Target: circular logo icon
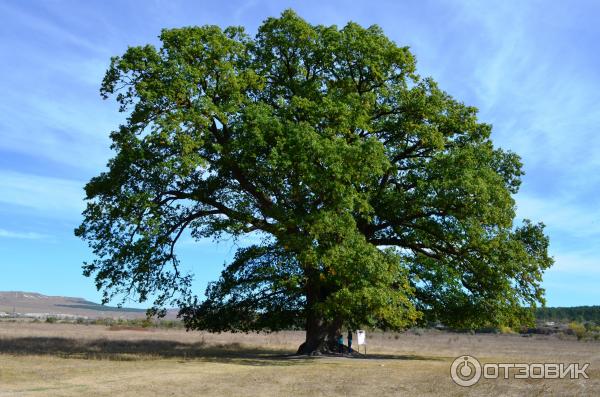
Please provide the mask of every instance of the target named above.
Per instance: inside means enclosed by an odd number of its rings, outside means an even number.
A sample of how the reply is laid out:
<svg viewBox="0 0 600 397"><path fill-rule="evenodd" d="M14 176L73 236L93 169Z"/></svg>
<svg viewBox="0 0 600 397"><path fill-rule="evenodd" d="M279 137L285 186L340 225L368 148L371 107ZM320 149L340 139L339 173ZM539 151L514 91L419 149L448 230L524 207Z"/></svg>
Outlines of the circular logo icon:
<svg viewBox="0 0 600 397"><path fill-rule="evenodd" d="M450 371L452 380L457 384L461 386L471 386L478 382L482 373L482 368L480 362L475 358L468 355L457 357L452 363Z"/></svg>

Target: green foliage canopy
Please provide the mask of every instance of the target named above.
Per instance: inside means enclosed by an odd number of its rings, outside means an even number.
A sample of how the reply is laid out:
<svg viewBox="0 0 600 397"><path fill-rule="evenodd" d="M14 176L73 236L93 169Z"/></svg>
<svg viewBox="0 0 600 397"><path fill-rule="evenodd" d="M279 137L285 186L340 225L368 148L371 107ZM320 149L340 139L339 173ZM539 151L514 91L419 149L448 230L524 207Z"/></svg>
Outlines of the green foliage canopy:
<svg viewBox="0 0 600 397"><path fill-rule="evenodd" d="M288 9L278 18L267 18L253 38L240 27L209 26L162 30L160 49L150 45L130 48L121 56L113 58L100 90L104 97L114 96L128 119L111 136L114 155L106 170L86 185L87 203L83 222L75 233L89 243L97 259L84 264L84 274L94 277L107 302L116 294L135 295L142 301L155 296L155 308L177 303L188 327L213 330L272 330L305 325L308 317L321 319L323 324L339 321L351 326L368 325L399 330L421 319L468 327L491 323L511 325L532 317L523 307L543 303L542 272L552 264L542 224L527 222L514 227L515 205L512 195L519 189L522 166L518 155L494 147L490 139L491 126L477 121L477 110L458 101L438 88L434 80L416 75L415 59L407 47L398 47L376 26L365 28L350 22L344 27L311 25ZM261 236L260 242L240 249L217 281L209 285L204 299L198 299L191 290L191 275L181 271L174 246L187 231L195 238Z"/></svg>

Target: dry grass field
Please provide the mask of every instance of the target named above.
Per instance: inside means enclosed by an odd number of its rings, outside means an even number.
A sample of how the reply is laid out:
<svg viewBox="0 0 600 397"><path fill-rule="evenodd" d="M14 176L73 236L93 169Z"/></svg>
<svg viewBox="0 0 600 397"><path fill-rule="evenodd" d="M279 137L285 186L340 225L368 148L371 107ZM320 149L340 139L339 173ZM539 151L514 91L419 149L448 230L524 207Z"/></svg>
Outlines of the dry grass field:
<svg viewBox="0 0 600 397"><path fill-rule="evenodd" d="M573 338L561 339L555 336L532 336L481 334L454 334L432 331L420 333L373 333L368 340L368 358L318 357L312 358L291 356L304 337L301 332L286 332L263 335L188 333L182 330L134 329L117 329L91 325L0 322L0 396L222 396L339 396L438 395L459 396L482 395L540 395L600 395L600 342L578 342ZM461 354L473 355L483 362L505 362L591 363L587 371L589 379L570 380L512 379L482 379L473 387L461 387L454 384L449 376L451 362Z"/></svg>

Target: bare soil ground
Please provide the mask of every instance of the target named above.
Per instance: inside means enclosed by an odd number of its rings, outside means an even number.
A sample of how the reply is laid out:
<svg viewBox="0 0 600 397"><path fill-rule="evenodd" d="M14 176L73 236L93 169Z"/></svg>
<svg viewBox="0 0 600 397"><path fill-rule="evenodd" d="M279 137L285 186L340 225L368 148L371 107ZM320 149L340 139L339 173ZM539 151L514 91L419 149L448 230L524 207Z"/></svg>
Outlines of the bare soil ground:
<svg viewBox="0 0 600 397"><path fill-rule="evenodd" d="M331 396L446 395L450 396L493 395L557 395L600 395L600 342L577 342L575 338L539 335L533 336L481 334L456 334L425 330L419 335L413 333L368 333L368 358L320 357L296 357L292 355L303 340L303 332L285 332L269 334L213 334L175 330L158 330L118 329L92 325L0 322L0 396L150 396L155 395L214 396ZM455 358L464 354L475 356L482 362L590 363L587 373L590 379L482 379L472 387L459 387L450 379L450 365Z"/></svg>

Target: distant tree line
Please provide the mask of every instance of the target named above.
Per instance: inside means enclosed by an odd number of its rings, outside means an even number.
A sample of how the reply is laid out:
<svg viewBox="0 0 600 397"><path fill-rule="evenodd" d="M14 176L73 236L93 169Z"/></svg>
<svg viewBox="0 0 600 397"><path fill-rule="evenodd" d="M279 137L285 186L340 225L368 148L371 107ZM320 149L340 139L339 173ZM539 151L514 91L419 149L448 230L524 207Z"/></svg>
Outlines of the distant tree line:
<svg viewBox="0 0 600 397"><path fill-rule="evenodd" d="M542 321L558 321L563 322L568 321L589 322L593 322L600 325L600 306L580 306L576 307L554 307L536 308L536 319Z"/></svg>

